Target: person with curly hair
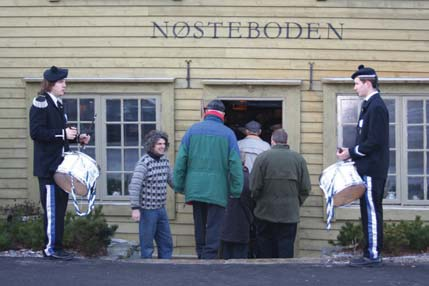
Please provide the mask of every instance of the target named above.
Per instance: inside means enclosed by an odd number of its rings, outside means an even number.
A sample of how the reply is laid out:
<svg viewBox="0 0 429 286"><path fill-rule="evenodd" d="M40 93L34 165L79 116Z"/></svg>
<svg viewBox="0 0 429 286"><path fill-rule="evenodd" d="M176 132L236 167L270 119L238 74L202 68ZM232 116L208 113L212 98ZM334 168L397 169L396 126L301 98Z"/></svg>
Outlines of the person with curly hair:
<svg viewBox="0 0 429 286"><path fill-rule="evenodd" d="M164 155L168 148L168 135L162 131L152 130L145 137L144 149L146 152L137 163L129 186L129 190L132 212L131 216L133 220L139 222L139 236L141 251L141 258L152 258L154 250L153 241L155 239L157 247L158 258L163 259L171 259L173 251L173 245L171 232L166 208L167 190L167 184L173 187L172 176L172 170L168 158Z"/></svg>

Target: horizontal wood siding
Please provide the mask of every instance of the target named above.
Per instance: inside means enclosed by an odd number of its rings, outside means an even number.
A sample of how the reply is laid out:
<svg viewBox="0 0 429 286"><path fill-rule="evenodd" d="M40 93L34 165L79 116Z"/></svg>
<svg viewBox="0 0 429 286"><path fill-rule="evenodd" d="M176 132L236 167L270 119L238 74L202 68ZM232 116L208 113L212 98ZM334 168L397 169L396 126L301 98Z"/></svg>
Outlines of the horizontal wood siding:
<svg viewBox="0 0 429 286"><path fill-rule="evenodd" d="M29 192L37 192L37 186L29 186L26 179L32 172L32 166L28 166L28 117L28 99L25 93L24 77L40 77L43 70L52 65L69 67L69 77L175 77L175 83L175 131L174 137L176 150L184 133L194 123L200 120L200 108L204 90L203 79L290 79L301 80L301 119L300 150L308 162L312 183L312 192L301 211L299 247L302 255L318 255L329 239L335 239L340 224L334 224L332 231L326 233L323 218L323 199L318 184L318 177L323 167L323 104L321 79L327 77L348 77L361 62L375 68L381 77L429 77L429 1L376 1L370 0L354 1L332 0L325 1L305 0L298 1L284 0L225 0L211 1L207 0L159 1L131 0L116 1L98 0L82 0L51 2L44 0L2 0L0 4L0 205L27 198ZM176 195L176 217L172 224L176 254L194 254L193 242L192 207L183 205L183 196ZM284 36L274 39L263 38L247 39L249 21L261 24L293 22L302 24L306 35L320 36L321 39L288 39ZM173 38L172 32L167 39L158 32L153 38L153 22L163 26L167 20L169 25L179 22L200 23L207 33L205 38ZM137 239L137 225L130 220L128 206L106 206L105 210L111 222L119 224L118 237ZM240 38L228 38L228 29L221 29L217 38L211 37L210 22L240 22ZM191 59L191 89L187 88L185 60ZM327 23L338 29L343 26L341 41L328 28ZM308 33L308 23L320 23L315 34ZM314 63L313 82L310 83L310 62ZM271 25L266 31L270 36L277 32Z"/></svg>

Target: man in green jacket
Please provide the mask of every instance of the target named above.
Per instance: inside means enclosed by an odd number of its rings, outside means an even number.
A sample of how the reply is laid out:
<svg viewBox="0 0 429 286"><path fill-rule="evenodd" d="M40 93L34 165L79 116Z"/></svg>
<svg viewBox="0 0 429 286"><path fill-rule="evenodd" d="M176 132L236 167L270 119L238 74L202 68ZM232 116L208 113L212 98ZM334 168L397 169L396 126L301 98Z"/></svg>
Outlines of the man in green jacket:
<svg viewBox="0 0 429 286"><path fill-rule="evenodd" d="M299 219L299 209L308 196L311 189L311 183L305 159L298 153L291 150L287 144L288 134L282 129L278 129L272 133L271 143L272 148L262 153L256 158L250 177L250 189L256 204L254 212L256 229L257 258L292 258L294 254L294 245Z"/></svg>
<svg viewBox="0 0 429 286"><path fill-rule="evenodd" d="M219 100L212 100L208 105L204 116L204 120L191 126L182 139L176 160L174 172L174 181L175 191L184 194L186 203L193 205L193 210L196 250L199 259L216 259L220 242L220 233L228 197L240 197L243 185L243 175L241 159L235 135L232 130L224 125L225 105Z"/></svg>

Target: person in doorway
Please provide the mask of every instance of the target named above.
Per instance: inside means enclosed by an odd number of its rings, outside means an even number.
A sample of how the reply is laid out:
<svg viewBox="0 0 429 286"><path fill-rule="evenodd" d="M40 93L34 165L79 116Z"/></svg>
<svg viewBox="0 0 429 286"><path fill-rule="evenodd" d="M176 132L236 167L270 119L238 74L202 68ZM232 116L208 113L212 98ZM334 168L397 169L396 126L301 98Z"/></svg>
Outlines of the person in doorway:
<svg viewBox="0 0 429 286"><path fill-rule="evenodd" d="M68 69L53 66L44 71L41 85L41 89L38 96L34 98L30 110L30 135L34 143L34 170L33 174L38 177L41 203L44 212L43 216L44 226L44 247L42 251L45 258L56 259L69 260L73 258L72 254L64 251L62 243L64 230L64 221L68 200L68 194L56 184L53 177L58 167L62 162L64 158L64 152L69 151L69 143L89 144L90 138L89 134L78 134L76 127L66 127L67 117L63 110L62 97L65 93Z"/></svg>
<svg viewBox="0 0 429 286"><path fill-rule="evenodd" d="M348 148L342 147L338 149L336 154L339 159L344 160L350 159L354 161L358 172L366 184L366 191L360 200L361 219L362 223L365 241L363 256L350 261L350 266L378 266L382 264L381 252L383 241L383 209L382 204L384 189L387 177L389 162L389 114L386 106L378 91L378 77L374 69L360 65L355 73L351 76L354 81L354 89L360 97L364 99L358 121L357 128L357 133L355 146Z"/></svg>
<svg viewBox="0 0 429 286"><path fill-rule="evenodd" d="M246 137L243 139L238 141L238 144L240 152L244 153L245 157L245 165L249 171L249 174L252 170L253 164L257 156L264 151L270 149L270 145L266 142L262 140L259 136L261 133L261 125L257 121L253 121L248 122L245 126Z"/></svg>
<svg viewBox="0 0 429 286"><path fill-rule="evenodd" d="M169 259L172 257L173 249L172 237L166 208L167 192L167 183L173 188L172 172L169 161L165 154L168 149L168 137L166 133L152 129L145 137L145 142L144 149L146 152L137 163L129 186L129 191L132 211L131 216L133 220L139 222L139 234L141 253L141 258L147 259L152 257L154 251L153 240L157 241L156 242L159 259Z"/></svg>
<svg viewBox="0 0 429 286"><path fill-rule="evenodd" d="M311 189L310 179L305 159L298 153L290 149L287 143L288 135L283 129L278 129L272 133L271 142L272 148L262 153L256 158L250 177L250 189L256 205L254 210L256 230L257 254L257 258L292 258L294 254L294 244L297 231L297 225L299 221L299 210L302 205L308 196Z"/></svg>
<svg viewBox="0 0 429 286"><path fill-rule="evenodd" d="M214 259L218 257L221 229L228 197L231 196L237 198L241 195L243 184L243 174L239 151L236 138L232 130L224 125L225 107L221 100L211 100L207 106L202 122L196 123L189 128L182 139L176 159L174 178L175 191L184 194L186 203L192 204L193 210L196 250L199 259Z"/></svg>
<svg viewBox="0 0 429 286"><path fill-rule="evenodd" d="M249 172L245 164L245 153L240 153L243 165L243 189L240 198L234 198L232 197L228 198L228 203L226 209L221 235L222 245L222 258L227 259L243 259L248 258L250 233L250 227L253 222L253 201L251 197L249 186Z"/></svg>

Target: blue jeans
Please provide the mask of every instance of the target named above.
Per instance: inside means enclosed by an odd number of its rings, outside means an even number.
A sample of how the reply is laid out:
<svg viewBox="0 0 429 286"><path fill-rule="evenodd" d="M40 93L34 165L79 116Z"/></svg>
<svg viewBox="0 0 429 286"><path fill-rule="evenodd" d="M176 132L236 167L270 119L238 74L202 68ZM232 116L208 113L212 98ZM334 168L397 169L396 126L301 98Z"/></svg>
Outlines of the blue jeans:
<svg viewBox="0 0 429 286"><path fill-rule="evenodd" d="M173 251L173 246L172 237L169 224L167 213L165 208L161 208L159 209L141 209L140 212L139 235L141 251L141 258L152 258L154 250L153 240L155 240L157 245L158 254L158 258L165 259L171 259Z"/></svg>
<svg viewBox="0 0 429 286"><path fill-rule="evenodd" d="M194 201L192 202L193 208L194 226L195 234L196 248L198 259L214 259L218 258L218 252L220 244L220 239L221 229L224 218L225 208L217 205Z"/></svg>

